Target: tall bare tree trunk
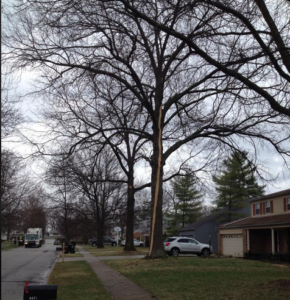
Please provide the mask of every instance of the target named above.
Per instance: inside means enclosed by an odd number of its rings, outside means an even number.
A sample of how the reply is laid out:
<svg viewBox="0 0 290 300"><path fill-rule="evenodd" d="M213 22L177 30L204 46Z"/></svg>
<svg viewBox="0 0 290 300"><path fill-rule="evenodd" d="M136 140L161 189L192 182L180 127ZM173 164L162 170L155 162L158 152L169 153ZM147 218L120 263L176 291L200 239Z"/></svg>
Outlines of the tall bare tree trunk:
<svg viewBox="0 0 290 300"><path fill-rule="evenodd" d="M152 168L152 173L151 178L152 182L152 186L151 190L152 194L152 209L151 226L150 241L149 258L155 258L160 257L164 255L163 244L163 216L162 212L163 200L163 158L162 135L162 122L163 118L162 113L162 100L155 102L160 104L156 108L155 112L157 123L153 128L154 132L153 137L153 145ZM159 96L158 93L158 88L156 94L156 98L162 99L162 93L159 88Z"/></svg>

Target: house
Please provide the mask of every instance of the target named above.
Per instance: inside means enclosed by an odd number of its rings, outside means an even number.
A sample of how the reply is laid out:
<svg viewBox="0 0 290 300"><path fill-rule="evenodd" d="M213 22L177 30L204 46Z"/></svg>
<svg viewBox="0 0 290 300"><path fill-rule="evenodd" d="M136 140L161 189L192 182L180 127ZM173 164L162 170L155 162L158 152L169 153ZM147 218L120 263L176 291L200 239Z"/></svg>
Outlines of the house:
<svg viewBox="0 0 290 300"><path fill-rule="evenodd" d="M134 224L134 239L137 239L143 242L146 247L149 247L150 243L150 238L151 224L151 220L149 219L141 221L140 221ZM168 218L164 216L163 219L163 234L166 234L166 229L168 225Z"/></svg>
<svg viewBox="0 0 290 300"><path fill-rule="evenodd" d="M223 215L229 210L225 209L221 209L221 210L199 219L199 220L184 227L179 230L179 236L183 236L195 238L198 241L202 243L211 244L213 248L213 252L216 253L218 252L218 228L222 223L220 220L222 215ZM244 216L250 216L250 207L247 201L247 206L238 210L233 211ZM233 216L234 219L240 218L242 217L237 216Z"/></svg>
<svg viewBox="0 0 290 300"><path fill-rule="evenodd" d="M218 252L222 255L231 255L237 257L242 257L244 253L249 252L262 254L277 253L283 253L290 252L290 188L276 193L270 194L253 199L249 201L251 205L251 216L243 219L222 225L219 228L218 239Z"/></svg>

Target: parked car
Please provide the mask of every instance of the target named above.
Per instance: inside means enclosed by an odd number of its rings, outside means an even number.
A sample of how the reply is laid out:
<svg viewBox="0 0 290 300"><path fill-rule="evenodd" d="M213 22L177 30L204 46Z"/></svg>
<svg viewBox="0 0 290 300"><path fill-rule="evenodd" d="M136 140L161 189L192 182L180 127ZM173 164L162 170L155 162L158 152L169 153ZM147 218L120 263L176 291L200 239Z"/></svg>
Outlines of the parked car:
<svg viewBox="0 0 290 300"><path fill-rule="evenodd" d="M117 244L115 240L107 236L104 236L103 239L103 244L106 245L117 246ZM98 244L98 240L95 238L91 238L93 239L89 239L89 243L94 247L96 247Z"/></svg>
<svg viewBox="0 0 290 300"><path fill-rule="evenodd" d="M144 245L144 243L143 242L136 239L134 239L134 246L135 246L139 247L137 246L143 247ZM125 246L126 242L126 240L123 240L121 243L122 246Z"/></svg>
<svg viewBox="0 0 290 300"><path fill-rule="evenodd" d="M198 241L192 238L182 237L168 237L164 242L164 249L168 255L173 256L177 256L180 254L188 254L190 253L195 254L199 256L209 256L212 252L213 251L212 246L198 242Z"/></svg>
<svg viewBox="0 0 290 300"><path fill-rule="evenodd" d="M54 244L55 245L59 245L60 244L59 241L55 241Z"/></svg>

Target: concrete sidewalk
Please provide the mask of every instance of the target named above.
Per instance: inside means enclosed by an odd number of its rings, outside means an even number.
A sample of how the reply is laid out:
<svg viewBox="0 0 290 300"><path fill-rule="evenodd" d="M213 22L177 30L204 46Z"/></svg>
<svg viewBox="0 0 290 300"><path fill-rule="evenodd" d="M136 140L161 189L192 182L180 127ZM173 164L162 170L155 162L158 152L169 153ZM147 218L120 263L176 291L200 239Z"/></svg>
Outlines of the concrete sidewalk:
<svg viewBox="0 0 290 300"><path fill-rule="evenodd" d="M78 245L77 247L79 251L84 257L66 258L64 260L65 262L70 261L83 260L87 261L109 294L111 294L114 299L119 300L149 300L156 299L156 297L151 295L146 291L118 272L108 266L101 261L103 259L122 259L143 258L145 255L127 256L111 256L96 257L89 253L82 247ZM60 262L62 258L60 256L59 260Z"/></svg>

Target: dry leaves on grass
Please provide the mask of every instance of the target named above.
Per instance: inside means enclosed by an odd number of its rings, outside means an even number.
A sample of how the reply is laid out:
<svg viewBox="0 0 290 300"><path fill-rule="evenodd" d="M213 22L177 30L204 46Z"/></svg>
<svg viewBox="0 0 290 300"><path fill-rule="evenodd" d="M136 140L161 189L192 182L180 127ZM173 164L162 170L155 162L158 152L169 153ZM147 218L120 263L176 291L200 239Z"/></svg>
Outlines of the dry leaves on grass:
<svg viewBox="0 0 290 300"><path fill-rule="evenodd" d="M271 288L280 289L285 291L287 291L285 290L290 291L290 280L286 280L280 279L280 280L271 281L266 285Z"/></svg>

